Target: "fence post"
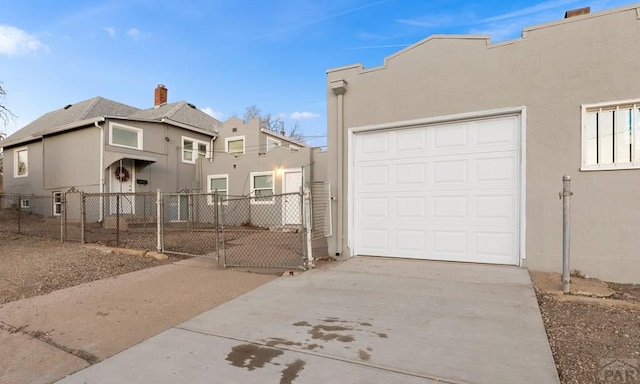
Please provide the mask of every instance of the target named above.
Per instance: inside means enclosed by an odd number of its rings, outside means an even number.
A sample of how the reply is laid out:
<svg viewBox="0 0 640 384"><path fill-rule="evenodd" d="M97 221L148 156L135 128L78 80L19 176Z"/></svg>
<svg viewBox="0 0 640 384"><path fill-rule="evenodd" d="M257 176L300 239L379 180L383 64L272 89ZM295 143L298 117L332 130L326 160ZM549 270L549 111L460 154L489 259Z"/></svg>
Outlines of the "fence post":
<svg viewBox="0 0 640 384"><path fill-rule="evenodd" d="M81 192L81 243L85 245L85 235L86 215L86 197L84 193L85 192Z"/></svg>
<svg viewBox="0 0 640 384"><path fill-rule="evenodd" d="M219 221L218 219L219 213L219 205L221 201L218 194L216 189L213 194L214 214L215 241L215 245L217 261L217 266L220 267L220 243L219 229L218 225Z"/></svg>
<svg viewBox="0 0 640 384"><path fill-rule="evenodd" d="M156 248L158 252L163 252L163 222L162 213L163 209L162 206L162 194L160 189L157 189L156 198L156 205L157 213L156 211L157 231L157 243Z"/></svg>
<svg viewBox="0 0 640 384"><path fill-rule="evenodd" d="M121 196L118 192L118 194L116 194L116 246L119 246L120 224L120 200Z"/></svg>
<svg viewBox="0 0 640 384"><path fill-rule="evenodd" d="M18 195L17 207L18 219L18 234L21 234L21 219L22 201L22 196L20 195Z"/></svg>
<svg viewBox="0 0 640 384"><path fill-rule="evenodd" d="M217 218L216 228L219 233L219 237L218 260L218 265L220 265L220 260L222 260L222 267L226 267L226 252L225 248L224 217L225 209L222 203L222 198L218 197L220 204L218 207L218 212L219 214Z"/></svg>
<svg viewBox="0 0 640 384"><path fill-rule="evenodd" d="M570 289L570 267L569 263L570 251L570 198L573 194L570 189L571 179L570 175L566 174L562 177L563 183L563 190L559 197L563 200L563 240L562 263L563 268L562 273L562 288L564 293L569 293Z"/></svg>
<svg viewBox="0 0 640 384"><path fill-rule="evenodd" d="M303 204L302 208L304 224L304 231L305 235L307 256L305 269L315 268L314 262L312 242L312 227L311 200L311 189L306 185L303 189Z"/></svg>

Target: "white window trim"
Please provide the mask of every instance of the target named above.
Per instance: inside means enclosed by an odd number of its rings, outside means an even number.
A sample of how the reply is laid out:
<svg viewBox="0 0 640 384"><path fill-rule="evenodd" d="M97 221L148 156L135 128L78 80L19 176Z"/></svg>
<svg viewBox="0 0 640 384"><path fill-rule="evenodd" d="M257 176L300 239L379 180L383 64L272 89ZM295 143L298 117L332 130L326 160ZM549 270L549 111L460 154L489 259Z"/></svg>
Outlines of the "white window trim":
<svg viewBox="0 0 640 384"><path fill-rule="evenodd" d="M109 145L119 147L125 148L129 148L141 150L143 149L143 130L139 128L133 127L128 126L116 123L110 123L109 128ZM119 144L113 142L113 128L124 130L135 132L137 135L137 146L131 146Z"/></svg>
<svg viewBox="0 0 640 384"><path fill-rule="evenodd" d="M235 154L245 154L246 144L246 140L244 135L240 136L229 137L225 138L225 152L230 153L229 150L229 142L234 141L242 140L243 145L242 147L242 151L241 153L235 152L232 153Z"/></svg>
<svg viewBox="0 0 640 384"><path fill-rule="evenodd" d="M28 177L29 171L28 147L20 147L22 148L18 148L14 149L14 175L13 173L14 178L19 178ZM18 154L23 151L26 151L27 155L27 161L26 170L25 174L21 175L18 174L18 163L19 165L18 158Z"/></svg>
<svg viewBox="0 0 640 384"><path fill-rule="evenodd" d="M276 147L280 147L282 143L281 142L280 140L275 139L271 137L267 137L266 140L266 152L268 152L274 149L276 149ZM275 147L270 149L269 148L270 141L273 144L275 144Z"/></svg>
<svg viewBox="0 0 640 384"><path fill-rule="evenodd" d="M182 136L181 141L181 158L183 163L191 164L195 164L198 157L197 155L198 151L197 145L202 144L206 146L206 150L205 159L209 159L210 150L210 146L209 142L201 140L186 136ZM192 160L185 159L185 140L190 141L194 143L194 147L192 150L196 156L192 156Z"/></svg>
<svg viewBox="0 0 640 384"><path fill-rule="evenodd" d="M52 191L53 201L52 212L53 216L60 216L62 211L62 192L60 191L54 191L53 193ZM56 212L56 207L59 207L59 212Z"/></svg>
<svg viewBox="0 0 640 384"><path fill-rule="evenodd" d="M274 204L274 200L273 196L269 201L261 200L256 200L255 195L254 180L255 176L272 175L272 185L271 189L274 196L275 194L275 171L267 171L265 172L250 172L250 184L251 196L255 198L250 200L251 204L260 205L265 205L269 204L270 205Z"/></svg>
<svg viewBox="0 0 640 384"><path fill-rule="evenodd" d="M640 108L640 99L630 99L624 100L590 104L585 104L581 105L581 166L580 171L594 171L613 170L636 169L640 168L640 161L634 161L627 163L597 164L586 164L587 148L587 113L596 109L607 109L616 110L621 107L633 106L634 109ZM640 150L640 114L633 112L633 127L631 136L632 159L636 159L636 155Z"/></svg>
<svg viewBox="0 0 640 384"><path fill-rule="evenodd" d="M213 195L212 195L215 191L211 189L211 180L214 179L225 179L226 181L226 185L227 189L224 193L224 197L228 197L229 193L229 178L228 174L218 174L216 175L208 175L207 178L207 190L210 195L207 196L207 201L208 205L213 205L214 203L213 199ZM228 204L228 202L224 201L226 202L223 202L224 205Z"/></svg>
<svg viewBox="0 0 640 384"><path fill-rule="evenodd" d="M30 200L28 199L21 199L20 202L20 208L25 208L23 209L30 208Z"/></svg>

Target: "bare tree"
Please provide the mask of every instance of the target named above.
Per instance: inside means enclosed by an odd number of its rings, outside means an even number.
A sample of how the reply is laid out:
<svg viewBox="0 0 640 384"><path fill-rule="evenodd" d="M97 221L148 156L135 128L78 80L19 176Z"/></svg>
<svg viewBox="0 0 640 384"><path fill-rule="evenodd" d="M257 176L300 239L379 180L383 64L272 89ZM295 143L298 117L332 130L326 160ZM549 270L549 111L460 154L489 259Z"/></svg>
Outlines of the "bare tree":
<svg viewBox="0 0 640 384"><path fill-rule="evenodd" d="M10 119L14 118L15 116L5 105L0 103L0 119L2 122L3 127L6 128L6 126ZM2 85L2 82L0 82L0 99L5 97L6 96L6 92ZM4 130L0 129L0 141L4 138L6 134Z"/></svg>
<svg viewBox="0 0 640 384"><path fill-rule="evenodd" d="M279 115L273 115L270 113L262 114L260 109L256 105L252 105L245 108L244 119L245 123L247 123L254 118L258 118L260 122L259 127L279 134L290 138L295 141L304 142L305 139L303 135L300 131L300 123L297 121L291 126L287 133L283 117Z"/></svg>
<svg viewBox="0 0 640 384"><path fill-rule="evenodd" d="M251 119L256 118L261 118L261 111L256 105L252 105L245 108L244 119L245 124L248 123Z"/></svg>

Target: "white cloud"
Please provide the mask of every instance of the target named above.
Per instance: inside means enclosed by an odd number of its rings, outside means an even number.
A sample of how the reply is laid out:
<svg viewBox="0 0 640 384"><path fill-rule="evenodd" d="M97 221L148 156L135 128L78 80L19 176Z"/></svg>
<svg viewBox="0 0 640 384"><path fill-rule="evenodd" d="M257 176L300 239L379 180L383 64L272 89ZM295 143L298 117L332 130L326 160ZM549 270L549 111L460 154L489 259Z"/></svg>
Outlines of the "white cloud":
<svg viewBox="0 0 640 384"><path fill-rule="evenodd" d="M108 26L110 27L105 27L104 29L112 38L115 37L116 31L114 27Z"/></svg>
<svg viewBox="0 0 640 384"><path fill-rule="evenodd" d="M42 50L47 52L49 48L35 37L22 30L18 29L18 28L6 25L0 25L0 54L13 55L25 54Z"/></svg>
<svg viewBox="0 0 640 384"><path fill-rule="evenodd" d="M140 32L138 29L135 28L131 28L127 31L127 35L132 38L135 39L139 38Z"/></svg>
<svg viewBox="0 0 640 384"><path fill-rule="evenodd" d="M214 111L213 109L209 107L205 107L205 108L200 109L207 114L221 121L225 118L226 114L225 114L221 112Z"/></svg>
<svg viewBox="0 0 640 384"><path fill-rule="evenodd" d="M321 116L320 115L315 113L309 112L293 112L290 116L291 119L311 119L318 118Z"/></svg>

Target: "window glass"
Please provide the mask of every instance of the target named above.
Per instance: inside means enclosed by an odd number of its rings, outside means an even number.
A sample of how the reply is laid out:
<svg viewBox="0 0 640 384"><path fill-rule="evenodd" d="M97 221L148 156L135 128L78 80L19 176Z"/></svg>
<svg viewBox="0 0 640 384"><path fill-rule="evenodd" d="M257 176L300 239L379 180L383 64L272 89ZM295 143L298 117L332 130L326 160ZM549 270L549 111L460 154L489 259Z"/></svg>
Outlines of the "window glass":
<svg viewBox="0 0 640 384"><path fill-rule="evenodd" d="M210 184L210 191L216 191L216 190L221 193L226 193L227 187L227 182L226 178L212 178Z"/></svg>
<svg viewBox="0 0 640 384"><path fill-rule="evenodd" d="M16 175L19 176L27 176L28 174L28 153L27 149L22 149L24 150L18 150L16 153Z"/></svg>
<svg viewBox="0 0 640 384"><path fill-rule="evenodd" d="M120 128L114 126L112 129L112 144L125 146L135 148L139 148L138 139L138 132L127 129Z"/></svg>
<svg viewBox="0 0 640 384"><path fill-rule="evenodd" d="M228 152L231 153L243 153L244 148L244 142L243 138L238 140L234 140L228 141Z"/></svg>
<svg viewBox="0 0 640 384"><path fill-rule="evenodd" d="M184 145L184 150L183 159L188 161L192 161L193 159L193 143L194 142L185 140Z"/></svg>

